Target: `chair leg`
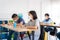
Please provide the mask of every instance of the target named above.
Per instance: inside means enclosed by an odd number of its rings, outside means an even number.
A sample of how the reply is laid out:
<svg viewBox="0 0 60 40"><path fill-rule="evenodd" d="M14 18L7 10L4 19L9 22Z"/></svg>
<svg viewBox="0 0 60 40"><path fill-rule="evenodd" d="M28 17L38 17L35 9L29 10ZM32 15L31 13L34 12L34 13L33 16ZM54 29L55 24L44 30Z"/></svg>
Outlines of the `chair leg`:
<svg viewBox="0 0 60 40"><path fill-rule="evenodd" d="M22 36L21 39L22 40L23 40Z"/></svg>
<svg viewBox="0 0 60 40"><path fill-rule="evenodd" d="M31 36L29 32L30 31L27 32L29 39L30 40L31 40Z"/></svg>

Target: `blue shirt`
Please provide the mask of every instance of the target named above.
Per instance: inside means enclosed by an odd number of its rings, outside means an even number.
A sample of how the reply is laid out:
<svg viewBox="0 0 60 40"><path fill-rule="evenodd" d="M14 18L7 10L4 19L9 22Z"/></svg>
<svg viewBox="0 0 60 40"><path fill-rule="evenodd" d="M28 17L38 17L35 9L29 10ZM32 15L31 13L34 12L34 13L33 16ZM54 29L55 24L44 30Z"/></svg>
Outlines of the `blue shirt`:
<svg viewBox="0 0 60 40"><path fill-rule="evenodd" d="M24 22L23 18L19 18L17 21L17 23L19 23L23 22L23 26L25 24L25 20Z"/></svg>
<svg viewBox="0 0 60 40"><path fill-rule="evenodd" d="M52 19L48 18L46 21L46 19L42 22L46 23L50 23L53 22Z"/></svg>

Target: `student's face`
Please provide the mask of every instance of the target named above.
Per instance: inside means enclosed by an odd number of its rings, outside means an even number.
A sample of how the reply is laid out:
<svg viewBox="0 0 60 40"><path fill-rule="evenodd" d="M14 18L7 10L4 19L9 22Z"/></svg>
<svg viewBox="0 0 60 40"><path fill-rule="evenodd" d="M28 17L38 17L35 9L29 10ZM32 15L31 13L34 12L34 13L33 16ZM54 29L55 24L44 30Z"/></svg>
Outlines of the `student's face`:
<svg viewBox="0 0 60 40"><path fill-rule="evenodd" d="M45 19L48 19L49 17L50 16L45 16Z"/></svg>
<svg viewBox="0 0 60 40"><path fill-rule="evenodd" d="M18 19L18 17L13 18L14 21L17 21Z"/></svg>
<svg viewBox="0 0 60 40"><path fill-rule="evenodd" d="M31 15L30 13L28 14L30 19L33 19L32 13Z"/></svg>

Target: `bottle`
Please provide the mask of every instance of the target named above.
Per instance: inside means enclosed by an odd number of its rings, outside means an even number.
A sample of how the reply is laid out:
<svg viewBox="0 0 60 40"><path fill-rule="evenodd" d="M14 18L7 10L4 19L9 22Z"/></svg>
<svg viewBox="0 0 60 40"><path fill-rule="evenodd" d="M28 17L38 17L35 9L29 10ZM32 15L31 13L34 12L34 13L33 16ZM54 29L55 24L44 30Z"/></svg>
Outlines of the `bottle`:
<svg viewBox="0 0 60 40"><path fill-rule="evenodd" d="M54 22L51 22L51 25L54 26Z"/></svg>
<svg viewBox="0 0 60 40"><path fill-rule="evenodd" d="M14 27L15 29L17 25L17 24L15 21L13 25Z"/></svg>

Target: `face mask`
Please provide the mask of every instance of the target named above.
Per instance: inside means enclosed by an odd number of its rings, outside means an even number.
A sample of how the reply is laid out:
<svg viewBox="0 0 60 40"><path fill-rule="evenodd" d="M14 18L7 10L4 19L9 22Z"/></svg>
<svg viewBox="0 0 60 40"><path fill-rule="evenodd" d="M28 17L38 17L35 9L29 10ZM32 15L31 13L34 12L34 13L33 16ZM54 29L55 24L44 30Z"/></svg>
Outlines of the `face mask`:
<svg viewBox="0 0 60 40"><path fill-rule="evenodd" d="M16 22L18 20L13 20Z"/></svg>
<svg viewBox="0 0 60 40"><path fill-rule="evenodd" d="M29 15L29 19L32 20L32 19Z"/></svg>

